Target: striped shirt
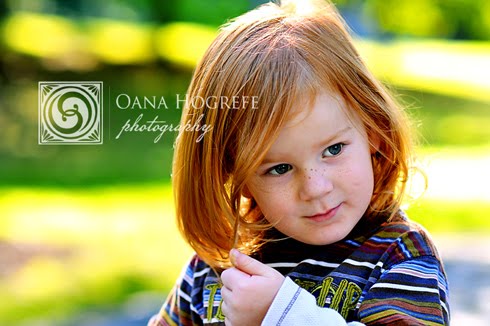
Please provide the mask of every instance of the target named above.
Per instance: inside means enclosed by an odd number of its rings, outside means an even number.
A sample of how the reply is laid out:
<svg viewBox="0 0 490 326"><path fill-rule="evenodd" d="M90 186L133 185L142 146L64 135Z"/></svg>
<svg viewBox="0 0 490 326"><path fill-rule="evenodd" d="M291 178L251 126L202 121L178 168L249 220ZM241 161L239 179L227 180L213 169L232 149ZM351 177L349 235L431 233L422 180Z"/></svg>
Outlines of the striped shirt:
<svg viewBox="0 0 490 326"><path fill-rule="evenodd" d="M442 262L427 232L421 226L409 221L402 213L390 221L381 223L377 229L366 232L368 226L366 222L360 223L344 240L330 245L320 246L308 245L290 238L278 241L268 242L254 257L285 275L288 282L313 298L310 302L295 302L297 311L308 311L308 304L337 311L347 321L359 321L367 325L449 325L448 285ZM221 311L220 285L216 274L198 257L194 255L159 313L151 319L148 325L152 326L165 325L223 325L224 316ZM267 237L281 239L285 237L276 230L271 230ZM288 302L288 310L294 302ZM281 298L276 297L272 305Z"/></svg>

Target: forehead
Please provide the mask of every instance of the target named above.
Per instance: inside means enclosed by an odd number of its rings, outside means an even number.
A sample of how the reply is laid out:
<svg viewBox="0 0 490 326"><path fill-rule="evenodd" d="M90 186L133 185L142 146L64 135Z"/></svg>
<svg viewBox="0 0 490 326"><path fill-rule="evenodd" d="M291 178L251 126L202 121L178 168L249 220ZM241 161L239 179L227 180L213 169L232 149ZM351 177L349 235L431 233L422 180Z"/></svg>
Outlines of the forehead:
<svg viewBox="0 0 490 326"><path fill-rule="evenodd" d="M351 119L345 106L342 101L335 97L327 94L321 94L310 101L308 106L297 106L291 114L291 118L284 125L268 150L263 162L268 163L278 160L292 151L298 155L303 152L311 149L326 146L338 137L347 134L352 135L351 131L356 131L365 136L362 126L360 119Z"/></svg>
<svg viewBox="0 0 490 326"><path fill-rule="evenodd" d="M285 124L282 130L290 129L300 124L309 118L315 122L316 119L318 123L325 123L325 120L329 122L328 125L331 127L337 124L350 125L356 128L363 126L359 116L348 107L341 96L333 93L324 91L314 96L297 101L288 116L288 120Z"/></svg>

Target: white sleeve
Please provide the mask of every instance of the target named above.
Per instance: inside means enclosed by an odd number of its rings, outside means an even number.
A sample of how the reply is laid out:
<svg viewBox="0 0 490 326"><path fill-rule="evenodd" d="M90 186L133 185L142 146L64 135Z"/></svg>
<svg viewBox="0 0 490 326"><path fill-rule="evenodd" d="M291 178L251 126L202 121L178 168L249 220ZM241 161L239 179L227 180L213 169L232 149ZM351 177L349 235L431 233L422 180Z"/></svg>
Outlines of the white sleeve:
<svg viewBox="0 0 490 326"><path fill-rule="evenodd" d="M287 326L305 325L312 326L363 326L364 324L357 322L351 322L347 323L343 317L335 310L328 308L324 308L317 306L315 297L310 293L300 287L296 284L287 276L274 299L261 325L266 326L278 325Z"/></svg>

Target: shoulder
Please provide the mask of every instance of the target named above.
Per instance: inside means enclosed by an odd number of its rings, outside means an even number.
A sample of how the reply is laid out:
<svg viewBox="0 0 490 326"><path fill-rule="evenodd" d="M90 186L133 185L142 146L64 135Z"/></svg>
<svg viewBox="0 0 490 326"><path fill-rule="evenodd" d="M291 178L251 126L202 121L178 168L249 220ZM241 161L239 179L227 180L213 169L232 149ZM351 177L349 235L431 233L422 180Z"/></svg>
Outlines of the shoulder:
<svg viewBox="0 0 490 326"><path fill-rule="evenodd" d="M191 276L194 278L205 277L209 275L210 274L214 274L214 273L213 269L196 254L194 254L190 259L186 266L185 271L185 275Z"/></svg>
<svg viewBox="0 0 490 326"><path fill-rule="evenodd" d="M183 283L187 283L189 286L194 288L199 285L204 283L206 279L215 277L215 274L208 264L203 261L198 255L194 254L190 259L183 271L181 277Z"/></svg>
<svg viewBox="0 0 490 326"><path fill-rule="evenodd" d="M386 267L408 260L415 259L421 257L433 257L440 261L439 255L432 239L427 231L420 225L410 220L404 212L400 211L393 219L382 224L380 228L369 238L365 241L365 245L373 247L383 248L383 259Z"/></svg>
<svg viewBox="0 0 490 326"><path fill-rule="evenodd" d="M210 269L209 265L202 260L197 254L194 254L190 259L187 266L187 269L193 273L198 273L203 271L204 270L209 271Z"/></svg>

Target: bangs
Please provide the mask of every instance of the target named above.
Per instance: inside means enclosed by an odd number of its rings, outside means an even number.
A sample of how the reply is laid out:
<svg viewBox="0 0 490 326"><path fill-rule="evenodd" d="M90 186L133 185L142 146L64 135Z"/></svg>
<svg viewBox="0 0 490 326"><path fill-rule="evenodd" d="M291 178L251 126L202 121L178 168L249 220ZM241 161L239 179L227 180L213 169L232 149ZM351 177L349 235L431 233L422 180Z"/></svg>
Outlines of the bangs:
<svg viewBox="0 0 490 326"><path fill-rule="evenodd" d="M243 89L244 94L252 94L258 98L258 107L252 110L248 110L238 122L240 128L237 133L237 140L236 145L241 145L241 149L232 149L229 153L236 159L233 171L235 175L240 171L249 171L245 178L255 171L266 154L276 139L284 125L296 114L311 107L310 102L314 101L319 89L313 76L311 67L299 56L296 48L288 46L270 50L264 58L256 58L261 62L256 71L252 71L250 79Z"/></svg>

